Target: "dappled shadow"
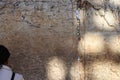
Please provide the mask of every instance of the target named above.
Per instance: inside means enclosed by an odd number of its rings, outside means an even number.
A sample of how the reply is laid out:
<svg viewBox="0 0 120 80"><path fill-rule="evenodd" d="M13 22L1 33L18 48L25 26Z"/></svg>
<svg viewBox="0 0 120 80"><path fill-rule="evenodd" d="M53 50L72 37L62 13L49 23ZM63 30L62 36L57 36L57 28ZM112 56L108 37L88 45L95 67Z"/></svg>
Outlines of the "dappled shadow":
<svg viewBox="0 0 120 80"><path fill-rule="evenodd" d="M95 11L96 7L89 4L87 8L83 7L85 11L84 16L85 16L83 22L82 28L86 29L85 30L81 29L82 37L79 45L74 35L68 35L67 33L64 35L60 35L56 32L51 33L47 30L45 29L41 33L41 30L37 28L29 27L29 25L26 26L26 24L20 25L18 29L17 30L13 23L12 22L6 22L11 25L8 31L5 27L5 31L7 32L7 35L2 35L1 39L0 37L1 44L7 45L9 47L11 54L12 52L11 62L15 71L19 71L24 75L26 80L55 80L59 79L64 80L73 80L77 79L84 80L84 79L89 80L96 80L95 77L96 76L92 71L97 73L97 77L98 76L97 69L99 73L99 71L102 67L103 72L105 71L104 67L105 61L113 63L115 66L120 65L120 54L119 33L120 29L119 28L119 23L120 22L116 23L116 18L112 17L116 12L114 12L114 8L118 10L117 14L118 12L119 14L119 8L117 8L117 6L113 4L109 3L108 6L107 8L104 6L107 3L100 3L102 4L98 6L103 8L97 9L97 11ZM106 22L103 16L104 16L106 15L108 21L111 21L108 23ZM95 63L100 63L100 68L96 67ZM35 16L34 22L36 22L39 16ZM11 21L11 16L10 19L5 18L7 21ZM96 1L95 4L99 3L99 0ZM100 74L102 78L103 77L102 72ZM45 35L44 31L48 34L49 35ZM79 46L81 45L81 40L83 45L84 46ZM107 9L111 10L111 12L107 11ZM52 21L49 20L49 25ZM95 16L97 15L101 15L99 17ZM103 9L103 10L101 11L99 10ZM39 25L39 21L37 24ZM79 48L78 52L77 48ZM113 67L111 68L115 68L117 67ZM112 71L108 71L108 73L110 72ZM88 12L91 11L91 13ZM113 27L116 26L116 28ZM77 59L80 58L80 60ZM111 5L110 7L109 4ZM112 10L111 8L112 5ZM106 11L107 13L104 12ZM12 30L11 28L12 25ZM59 27L58 30L59 32Z"/></svg>
<svg viewBox="0 0 120 80"><path fill-rule="evenodd" d="M119 67L120 62L120 58L119 49L120 51L119 45L120 47L119 34L120 29L119 26L120 26L119 23L119 5L118 6L116 1L115 4L112 4L106 1L97 7L101 7L99 9L95 9L97 8L96 5L98 5L93 3L89 0L86 0L91 3L90 4L82 7L82 9L85 9L84 15L84 19L83 23L81 23L85 28L85 30L83 32L81 27L82 37L82 38L78 45L79 54L82 54L84 58L85 62L84 60L85 72L85 76L87 80L93 80L112 79L119 80L119 76L115 77L117 75L119 75L119 69L116 69ZM105 61L115 64L115 66L114 68L117 70L113 70L117 73L113 74L111 70L109 71L106 70L104 65L106 65ZM91 70L94 68L94 64L95 65L99 66L97 63L99 64L100 61L102 65L100 65L101 68L97 67L96 68L95 70ZM101 50L100 46L102 45L104 49ZM88 32L88 36L86 39L86 35ZM101 34L102 37L99 36L98 33ZM112 69L113 67L113 66L111 67ZM101 71L101 72L99 71L100 69ZM104 76L107 75L107 77ZM102 38L102 43L101 41ZM111 74L112 74L114 75L110 75ZM119 2L117 3L119 4ZM93 35L90 35L91 34ZM96 35L98 36L95 36ZM81 46L82 45L84 46ZM109 68L109 65L108 66Z"/></svg>

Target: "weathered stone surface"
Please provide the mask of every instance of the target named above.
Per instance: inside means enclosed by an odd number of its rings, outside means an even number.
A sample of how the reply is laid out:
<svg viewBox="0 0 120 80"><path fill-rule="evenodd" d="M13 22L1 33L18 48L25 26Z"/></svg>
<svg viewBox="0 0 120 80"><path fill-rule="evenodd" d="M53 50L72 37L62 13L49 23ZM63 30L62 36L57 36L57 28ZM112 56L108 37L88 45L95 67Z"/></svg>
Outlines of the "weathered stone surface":
<svg viewBox="0 0 120 80"><path fill-rule="evenodd" d="M82 17L81 20L82 20L80 24L80 32L82 33L81 35L81 39L78 44L78 50L79 54L84 56L84 63L85 69L84 67L85 73L85 80L114 80L112 79L118 80L120 79L119 74L120 76L119 66L120 62L119 64L120 56L119 58L120 53L119 46L120 46L119 39L120 25L119 14L120 16L119 10L120 12L119 5L119 1L117 0L97 0L99 1L93 0L86 0L88 1L86 5L84 4L82 9L86 11L83 13L80 12ZM83 31L83 27L84 25L84 29Z"/></svg>
<svg viewBox="0 0 120 80"><path fill-rule="evenodd" d="M6 0L2 1L0 1L0 44L2 44L8 47L12 55L10 61L10 63L15 71L16 72L22 73L25 79L26 80L48 80L50 75L46 75L52 73L50 69L49 73L47 73L47 65L50 61L48 59L53 56L61 57L59 58L60 60L62 56L64 60L64 62L70 61L69 63L73 62L70 58L74 59L72 55L77 55L73 52L76 51L72 48L76 47L73 45L75 44L73 39L74 37L73 28L76 29L73 27L72 20L73 22L72 15L72 11L71 4L70 0ZM66 72L66 75L64 75L64 79L69 78L68 72ZM61 80L63 78L58 75L56 78L52 77L52 80L54 79L58 79L59 76ZM59 68L59 62L57 68L55 69L62 70L60 69ZM63 71L60 75L64 74L65 71ZM61 63L66 66L68 64ZM49 65L54 66L54 63ZM70 56L67 59L66 56ZM6 5L5 6L5 7L2 6Z"/></svg>
<svg viewBox="0 0 120 80"><path fill-rule="evenodd" d="M97 62L93 64L91 68L91 71L89 75L91 75L91 77L95 80L107 80L105 79L114 80L112 79L119 80L120 78L120 72L119 65L117 65L111 62Z"/></svg>
<svg viewBox="0 0 120 80"><path fill-rule="evenodd" d="M61 60L56 57L52 57L48 63L47 67L47 71L48 79L51 80L65 80L66 73L67 71L66 72L66 67L64 61Z"/></svg>
<svg viewBox="0 0 120 80"><path fill-rule="evenodd" d="M79 80L84 80L85 75L84 77L85 73L84 72L84 67L82 63L78 60L79 61L77 61L72 64L70 72L71 80L78 80L81 79Z"/></svg>
<svg viewBox="0 0 120 80"><path fill-rule="evenodd" d="M105 46L104 37L99 33L89 33L91 32L85 34L83 39L79 42L78 49L79 53L82 54L87 54L91 55L102 54L102 52L104 52L105 47L104 49Z"/></svg>
<svg viewBox="0 0 120 80"><path fill-rule="evenodd" d="M17 72L22 73L25 79L26 80L83 80L104 80L102 79L109 80L119 80L119 64L119 60L120 60L119 56L120 52L119 48L120 44L119 45L120 17L119 0L81 0L86 2L80 10L80 26L78 21L76 19L76 15L74 12L77 8L74 2L72 6L71 0L1 0L0 3L0 43L8 47L12 55L10 61L14 70ZM77 35L80 30L80 35L81 39L79 42L77 39ZM81 58L77 63L77 58ZM106 63L102 62L107 59ZM78 24L81 28L79 30ZM107 76L103 75L107 73ZM96 61L99 62L92 63ZM112 74L112 77L109 75ZM110 70L113 69L113 71ZM77 51L78 48L78 53Z"/></svg>

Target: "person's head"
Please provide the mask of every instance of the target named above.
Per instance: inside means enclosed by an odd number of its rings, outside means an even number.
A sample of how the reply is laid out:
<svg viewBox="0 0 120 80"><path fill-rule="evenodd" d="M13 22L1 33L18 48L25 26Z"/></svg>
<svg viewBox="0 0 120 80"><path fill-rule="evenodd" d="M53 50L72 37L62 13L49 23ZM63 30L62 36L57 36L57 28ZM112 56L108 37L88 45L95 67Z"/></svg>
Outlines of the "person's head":
<svg viewBox="0 0 120 80"><path fill-rule="evenodd" d="M0 65L6 64L10 56L10 54L8 50L5 46L1 45L0 46Z"/></svg>

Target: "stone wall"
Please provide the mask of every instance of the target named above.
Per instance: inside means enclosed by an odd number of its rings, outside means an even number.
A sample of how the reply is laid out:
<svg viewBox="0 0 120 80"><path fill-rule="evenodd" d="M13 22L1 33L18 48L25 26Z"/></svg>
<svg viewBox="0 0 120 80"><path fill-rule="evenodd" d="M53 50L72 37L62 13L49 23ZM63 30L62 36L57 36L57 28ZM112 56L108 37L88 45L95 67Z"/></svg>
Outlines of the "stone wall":
<svg viewBox="0 0 120 80"><path fill-rule="evenodd" d="M81 15L83 15L82 19L81 20L81 26L82 38L80 42L79 40L78 50L80 55L84 55L85 57L85 79L88 80L119 80L120 78L119 76L120 74L119 66L120 62L119 63L120 59L120 39L119 40L120 32L119 34L120 28L120 23L119 19L120 15L120 7L119 3L120 3L118 0L83 0L83 6L80 10ZM83 30L84 27L84 32Z"/></svg>
<svg viewBox="0 0 120 80"><path fill-rule="evenodd" d="M74 45L74 38L74 34L72 14L72 6L70 0L1 0L0 3L0 44L2 44L9 48L10 51L12 55L11 56L10 63L13 68L16 72L22 73L25 79L25 80L56 80L54 79L59 80L62 78L66 79L69 78L69 72L68 74L66 70L66 75L61 77L62 74L58 72L58 74L52 75L52 79L47 76L52 72L48 69L51 69L52 70L54 66L54 64L52 64L53 66L52 69L49 66L49 63L55 63L54 62L54 58L55 58L55 62L60 60L60 63L67 67L71 65L73 59L76 59L77 55L75 52ZM58 75L57 79L53 76ZM52 58L53 62L50 62ZM57 69L59 70L59 64Z"/></svg>
<svg viewBox="0 0 120 80"><path fill-rule="evenodd" d="M119 25L120 8L119 4L120 4L119 0L82 0L82 8L79 9L80 15L80 30L81 38L78 42L77 29L78 23L76 19L76 13L75 15L76 7L76 2L71 3L71 0L1 0L0 3L0 44L7 46L11 53L10 63L14 71L18 72L23 74L25 80L104 80L114 80L112 79L119 80L120 73L119 66L120 55L119 30L120 30Z"/></svg>

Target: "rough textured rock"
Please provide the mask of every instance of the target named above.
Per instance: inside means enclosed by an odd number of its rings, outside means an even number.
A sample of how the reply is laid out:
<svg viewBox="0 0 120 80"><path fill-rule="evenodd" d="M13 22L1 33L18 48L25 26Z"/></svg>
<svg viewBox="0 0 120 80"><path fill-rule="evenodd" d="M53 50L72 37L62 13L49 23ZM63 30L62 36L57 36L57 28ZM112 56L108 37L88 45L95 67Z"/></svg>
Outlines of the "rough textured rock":
<svg viewBox="0 0 120 80"><path fill-rule="evenodd" d="M81 18L80 25L81 39L78 44L78 50L79 54L84 56L84 62L85 80L114 80L112 79L118 80L120 79L119 75L120 75L119 67L120 55L119 49L120 43L119 44L120 37L119 39L120 25L120 19L119 21L120 13L119 14L120 9L119 0L97 0L99 1L93 0L83 0L82 5L79 11L83 11L82 10L85 12L80 12L81 16L82 16ZM84 26L84 30L83 28Z"/></svg>
<svg viewBox="0 0 120 80"><path fill-rule="evenodd" d="M77 54L75 53L76 51L73 44L75 44L74 41L74 34L72 14L72 6L70 0L4 0L0 1L0 44L2 44L9 48L10 51L12 55L10 61L10 63L15 71L23 74L25 80L48 80L47 71L47 65L49 62L49 58L51 58L54 56L64 59L62 60L67 64L63 64L63 65L68 66L73 61L77 58ZM66 74L65 79L69 78L69 75L67 71ZM69 64L65 62L70 61ZM52 67L55 64L51 64ZM50 69L50 73L53 73ZM59 70L59 64L58 67L57 69ZM57 76L55 79L56 80Z"/></svg>
<svg viewBox="0 0 120 80"><path fill-rule="evenodd" d="M11 56L10 63L13 68L16 72L23 73L25 80L79 80L77 79L86 80L114 80L112 79L118 80L120 79L119 75L120 75L119 67L120 55L119 45L120 17L120 4L119 0L82 0L82 4L78 11L80 18L80 26L78 28L79 22L76 18L75 9L76 11L76 2L71 3L71 0L1 0L0 3L0 43L8 47L12 55ZM77 39L80 35L80 40L78 41ZM111 73L113 75L110 77ZM104 75L107 74L107 77ZM103 61L107 61L106 63ZM113 69L113 71L110 70Z"/></svg>
<svg viewBox="0 0 120 80"><path fill-rule="evenodd" d="M82 63L78 60L78 61L73 62L72 66L71 67L70 74L71 80L84 80L84 76L85 78L84 73L84 67Z"/></svg>
<svg viewBox="0 0 120 80"><path fill-rule="evenodd" d="M65 80L66 73L67 71L66 72L66 67L64 61L61 60L56 57L52 57L52 59L50 59L49 63L48 61L47 71L48 79L51 80Z"/></svg>
<svg viewBox="0 0 120 80"><path fill-rule="evenodd" d="M109 61L110 62L96 62L91 66L90 70L91 70L89 74L91 77L92 75L92 80L107 80L107 79L111 80L116 79L114 80L119 80L120 78L120 72L119 65L113 63Z"/></svg>

